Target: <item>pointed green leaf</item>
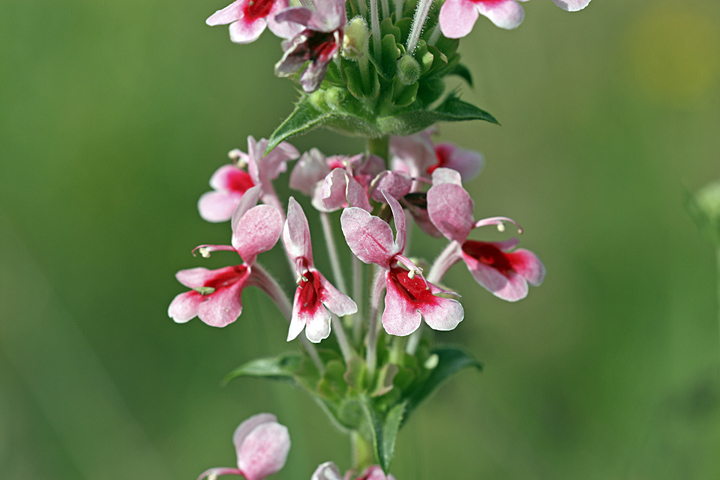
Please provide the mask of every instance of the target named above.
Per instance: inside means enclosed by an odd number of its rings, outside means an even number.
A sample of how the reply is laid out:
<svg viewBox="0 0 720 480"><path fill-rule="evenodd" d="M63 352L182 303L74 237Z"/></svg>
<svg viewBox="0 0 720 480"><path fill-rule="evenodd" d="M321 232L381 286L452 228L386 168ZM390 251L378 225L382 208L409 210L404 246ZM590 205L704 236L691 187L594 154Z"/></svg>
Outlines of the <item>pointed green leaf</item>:
<svg viewBox="0 0 720 480"><path fill-rule="evenodd" d="M291 114L278 127L272 134L269 140L266 154L268 153L283 141L293 136L307 132L319 126L328 121L330 114L315 107L310 100L311 97L304 97L297 103L295 108ZM320 93L316 92L313 95Z"/></svg>
<svg viewBox="0 0 720 480"><path fill-rule="evenodd" d="M376 457L382 469L387 473L392 462L398 432L403 420L406 407L406 402L398 404L389 409L385 415L380 414L373 406L373 403L365 396L361 404L366 416L369 425Z"/></svg>
<svg viewBox="0 0 720 480"><path fill-rule="evenodd" d="M430 362L426 362L426 367L432 367L436 359L436 363L427 377L419 382L416 388L409 395L407 402L407 408L405 412L405 419L443 383L448 380L451 376L463 369L469 367L474 367L481 371L483 365L471 355L457 348L451 347L441 347L433 350L432 354L429 358Z"/></svg>
<svg viewBox="0 0 720 480"><path fill-rule="evenodd" d="M242 365L231 372L223 379L222 383L226 384L231 380L238 377L258 377L289 382L294 384L298 383L294 376L297 370L299 370L303 362L303 355L298 352L290 352L274 357L264 358L253 360Z"/></svg>
<svg viewBox="0 0 720 480"><path fill-rule="evenodd" d="M482 120L497 124L500 124L491 114L473 105L461 100L454 95L448 95L444 102L433 111L438 117L438 121L452 121L475 120Z"/></svg>

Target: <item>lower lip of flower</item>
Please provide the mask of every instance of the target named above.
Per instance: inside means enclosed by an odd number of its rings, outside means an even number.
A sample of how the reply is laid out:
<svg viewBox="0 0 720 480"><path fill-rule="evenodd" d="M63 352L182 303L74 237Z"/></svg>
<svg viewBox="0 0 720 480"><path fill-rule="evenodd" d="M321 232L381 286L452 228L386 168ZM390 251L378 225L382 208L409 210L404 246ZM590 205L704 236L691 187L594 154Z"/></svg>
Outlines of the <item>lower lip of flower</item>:
<svg viewBox="0 0 720 480"><path fill-rule="evenodd" d="M465 254L475 259L479 262L498 271L505 276L509 277L512 266L506 255L498 248L494 244L477 241L469 240L462 244L462 249Z"/></svg>
<svg viewBox="0 0 720 480"><path fill-rule="evenodd" d="M251 0L245 4L243 10L244 19L249 22L252 22L261 18L267 17L272 9L275 0Z"/></svg>

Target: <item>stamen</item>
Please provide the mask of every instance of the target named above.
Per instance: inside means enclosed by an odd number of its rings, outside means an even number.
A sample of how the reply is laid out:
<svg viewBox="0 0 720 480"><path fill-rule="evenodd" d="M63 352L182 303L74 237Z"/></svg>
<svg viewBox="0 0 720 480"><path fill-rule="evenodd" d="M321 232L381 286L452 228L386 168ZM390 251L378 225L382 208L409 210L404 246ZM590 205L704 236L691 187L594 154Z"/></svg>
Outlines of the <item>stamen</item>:
<svg viewBox="0 0 720 480"><path fill-rule="evenodd" d="M505 227L504 223L498 223L497 226L497 230L500 232L504 232L506 228Z"/></svg>
<svg viewBox="0 0 720 480"><path fill-rule="evenodd" d="M200 255L204 258L210 258L211 254L211 250L209 248L205 247L199 247L197 250Z"/></svg>
<svg viewBox="0 0 720 480"><path fill-rule="evenodd" d="M203 296L205 296L213 294L216 290L215 288L211 287L198 287L193 289Z"/></svg>

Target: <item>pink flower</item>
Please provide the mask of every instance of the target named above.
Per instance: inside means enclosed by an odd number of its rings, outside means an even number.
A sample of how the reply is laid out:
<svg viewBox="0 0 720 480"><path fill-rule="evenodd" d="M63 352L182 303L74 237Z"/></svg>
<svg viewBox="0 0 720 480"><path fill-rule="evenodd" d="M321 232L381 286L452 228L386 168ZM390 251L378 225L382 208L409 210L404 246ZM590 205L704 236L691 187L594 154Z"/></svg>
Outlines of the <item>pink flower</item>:
<svg viewBox="0 0 720 480"><path fill-rule="evenodd" d="M462 187L459 174L452 170L441 168L433 173L433 187L428 191L427 200L430 219L445 236L459 246L455 258L464 260L470 272L478 283L500 298L509 301L517 301L528 295L528 284L541 285L545 275L545 268L535 254L525 249L512 250L518 243L517 238L502 242L481 242L467 239L472 229L488 225L502 225L506 222L516 223L512 220L502 217L487 218L476 222L473 217L474 204L468 192Z"/></svg>
<svg viewBox="0 0 720 480"><path fill-rule="evenodd" d="M435 169L440 168L450 168L459 172L465 182L473 179L479 174L484 165L483 157L480 153L470 150L463 149L451 143L434 144L431 138L432 128L413 135L402 137L392 137L390 146L393 157L392 161L394 170L399 170L406 173L414 178L425 178L429 179Z"/></svg>
<svg viewBox="0 0 720 480"><path fill-rule="evenodd" d="M420 326L422 319L432 328L438 330L453 330L464 317L462 305L456 300L437 296L437 294L452 294L425 280L417 266L403 255L406 237L404 213L399 203L392 196L384 195L391 208L397 232L395 239L388 223L362 209L353 207L345 209L341 217L341 226L347 242L353 253L364 263L374 263L385 269L386 288L385 307L382 318L382 322L386 331L391 334L400 336L409 335Z"/></svg>
<svg viewBox="0 0 720 480"><path fill-rule="evenodd" d="M246 480L263 480L269 476L281 470L285 464L291 443L287 428L276 421L276 416L266 413L253 416L241 423L234 432L233 441L237 454L237 460L238 468L211 468L200 475L199 480L209 476L213 480L219 475L239 475L244 476Z"/></svg>
<svg viewBox="0 0 720 480"><path fill-rule="evenodd" d="M372 195L373 199L378 200L378 196L375 192L375 181L384 169L384 162L379 156L359 154L351 157L345 156L334 156L326 157L316 148L303 155L296 165L291 174L290 187L311 196L313 207L322 212L331 212L350 206L362 208L368 211L372 210L369 201L368 191ZM391 189L394 195L397 188L392 180L382 180L381 185Z"/></svg>
<svg viewBox="0 0 720 480"><path fill-rule="evenodd" d="M291 197L289 201L288 212L283 234L283 240L288 256L295 264L298 277L298 285L295 295L288 337L288 341L294 340L305 327L307 338L316 344L330 335L331 312L339 316L343 316L357 312L357 305L349 297L338 290L318 271L314 268L310 232L306 217L300 205Z"/></svg>
<svg viewBox="0 0 720 480"><path fill-rule="evenodd" d="M253 283L254 277L252 267L258 254L271 249L279 239L282 229L282 216L276 208L268 205L255 206L260 196L260 187L256 186L247 191L241 200L232 219L232 246L206 245L197 247L203 255L220 250L235 250L244 260L244 264L213 270L198 268L179 271L176 276L179 282L193 290L176 296L169 306L168 315L178 323L185 323L197 316L202 321L210 326L223 327L235 321L242 312L241 294L244 287Z"/></svg>
<svg viewBox="0 0 720 480"><path fill-rule="evenodd" d="M290 144L282 142L265 157L264 153L267 146L267 139L262 139L256 142L253 136L248 136L248 154L236 149L230 152L229 156L237 163L222 166L214 173L210 180L210 185L214 190L202 195L198 203L198 209L202 218L211 222L221 222L229 220L232 216L240 200L247 190L257 185L261 186L264 193L263 199L267 204L277 199L271 182L287 169L286 162L298 158L299 152Z"/></svg>
<svg viewBox="0 0 720 480"><path fill-rule="evenodd" d="M441 9L439 19L441 30L444 36L451 38L461 38L470 33L479 15L483 15L492 21L496 26L506 29L513 29L519 26L524 18L524 12L517 0L446 0ZM556 5L568 11L577 11L583 9L589 4L590 0L552 0Z"/></svg>
<svg viewBox="0 0 720 480"><path fill-rule="evenodd" d="M343 38L344 27L346 22L345 0L323 0L315 3L316 10L305 7L296 7L287 9L276 16L276 22L285 22L297 26L300 31L293 39L283 42L284 55L274 68L277 76L287 76L302 69L306 62L310 62L300 76L300 82L305 92L310 93L318 89L325 75L329 63L340 52Z"/></svg>
<svg viewBox="0 0 720 480"><path fill-rule="evenodd" d="M325 462L318 467L313 474L310 480L395 480L394 475L388 475L386 476L381 467L374 465L367 468L361 476L357 476L352 470L347 472L344 477L343 477L338 468L333 462Z"/></svg>
<svg viewBox="0 0 720 480"><path fill-rule="evenodd" d="M298 32L289 25L280 25L274 19L275 15L288 7L288 0L237 0L223 9L217 11L206 20L206 25L213 26L230 24L230 38L235 43L244 44L254 42L262 33L267 25L277 35L284 38L289 38Z"/></svg>

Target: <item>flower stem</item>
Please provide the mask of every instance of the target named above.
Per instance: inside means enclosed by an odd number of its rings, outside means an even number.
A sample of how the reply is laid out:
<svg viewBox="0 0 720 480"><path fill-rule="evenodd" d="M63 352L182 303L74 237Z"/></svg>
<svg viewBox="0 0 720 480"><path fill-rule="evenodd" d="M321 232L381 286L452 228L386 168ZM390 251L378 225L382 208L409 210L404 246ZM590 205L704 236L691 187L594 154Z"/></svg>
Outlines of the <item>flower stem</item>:
<svg viewBox="0 0 720 480"><path fill-rule="evenodd" d="M349 365L350 359L354 356L354 351L349 343L342 323L336 315L332 314L331 319L332 317L333 332L336 336L344 359L346 364Z"/></svg>
<svg viewBox="0 0 720 480"><path fill-rule="evenodd" d="M354 431L351 433L352 455L352 467L358 473L375 463L372 442L365 438L358 431Z"/></svg>
<svg viewBox="0 0 720 480"><path fill-rule="evenodd" d="M367 339L366 364L368 374L368 378L372 383L374 376L377 363L377 318L379 310L380 297L385 287L385 278L383 270L378 269L375 275L372 289L371 308L369 320L369 327Z"/></svg>
<svg viewBox="0 0 720 480"><path fill-rule="evenodd" d="M445 274L451 266L461 259L459 252L460 246L456 241L451 241L446 247L438 256L431 267L429 272L426 278L428 282L435 283L440 282Z"/></svg>
<svg viewBox="0 0 720 480"><path fill-rule="evenodd" d="M364 310L365 302L363 301L364 265L358 258L352 255L353 281L353 298L358 308L358 310L355 316L353 328L353 338L356 345L360 345L361 341L363 323L364 319Z"/></svg>
<svg viewBox="0 0 720 480"><path fill-rule="evenodd" d="M389 0L381 0L382 15L384 19L390 16L389 7Z"/></svg>
<svg viewBox="0 0 720 480"><path fill-rule="evenodd" d="M366 153L376 155L382 158L387 162L389 158L389 136L385 136L377 138L368 138L366 142Z"/></svg>
<svg viewBox="0 0 720 480"><path fill-rule="evenodd" d="M360 14L363 18L367 18L367 5L366 0L358 0L358 7Z"/></svg>
<svg viewBox="0 0 720 480"><path fill-rule="evenodd" d="M402 18L403 18L404 2L403 0L394 0L395 11L396 15L396 21Z"/></svg>
<svg viewBox="0 0 720 480"><path fill-rule="evenodd" d="M373 52L376 60L380 65L382 62L381 35L379 21L378 0L370 0L370 5L371 27L374 51Z"/></svg>
<svg viewBox="0 0 720 480"><path fill-rule="evenodd" d="M414 16L410 34L408 38L407 49L408 54L412 55L416 47L426 20L430 9L433 3L433 0L419 0Z"/></svg>
<svg viewBox="0 0 720 480"><path fill-rule="evenodd" d="M320 212L320 216L325 240L328 252L330 257L331 267L333 271L333 275L336 283L339 289L342 293L347 294L348 292L339 259L336 245L330 221L329 214L325 212Z"/></svg>

